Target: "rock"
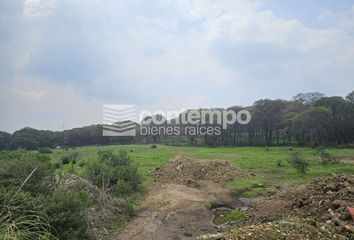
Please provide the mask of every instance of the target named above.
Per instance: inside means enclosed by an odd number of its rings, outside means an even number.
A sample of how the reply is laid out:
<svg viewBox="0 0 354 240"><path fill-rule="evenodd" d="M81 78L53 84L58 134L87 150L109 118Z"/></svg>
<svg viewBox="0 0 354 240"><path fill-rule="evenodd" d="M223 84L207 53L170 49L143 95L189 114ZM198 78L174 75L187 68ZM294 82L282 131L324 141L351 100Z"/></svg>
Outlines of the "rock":
<svg viewBox="0 0 354 240"><path fill-rule="evenodd" d="M171 212L167 214L164 220L167 221L173 220L176 219L177 215L175 212Z"/></svg>
<svg viewBox="0 0 354 240"><path fill-rule="evenodd" d="M281 220L277 223L281 226L286 227L290 227L296 225L293 223L285 220Z"/></svg>

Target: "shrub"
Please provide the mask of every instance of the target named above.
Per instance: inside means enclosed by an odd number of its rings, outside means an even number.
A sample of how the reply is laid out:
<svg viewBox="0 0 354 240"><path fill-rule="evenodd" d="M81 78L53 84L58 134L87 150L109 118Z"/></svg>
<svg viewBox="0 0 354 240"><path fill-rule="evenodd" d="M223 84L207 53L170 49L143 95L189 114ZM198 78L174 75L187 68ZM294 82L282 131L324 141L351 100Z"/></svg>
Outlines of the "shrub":
<svg viewBox="0 0 354 240"><path fill-rule="evenodd" d="M77 161L79 157L79 153L75 152L69 155L66 155L61 157L61 162L63 165L71 163L76 164Z"/></svg>
<svg viewBox="0 0 354 240"><path fill-rule="evenodd" d="M283 167L283 165L282 160L277 160L277 167Z"/></svg>
<svg viewBox="0 0 354 240"><path fill-rule="evenodd" d="M111 151L98 151L98 159L94 161L91 161L85 165L84 170L84 174L86 178L93 182L96 186L100 187L104 191L112 193L113 195L121 197L124 201L122 205L124 211L126 215L131 216L134 214L134 210L131 198L134 194L139 190L141 182L141 178L138 172L137 166L130 158L126 151L120 150L119 154L115 154Z"/></svg>
<svg viewBox="0 0 354 240"><path fill-rule="evenodd" d="M14 214L13 211L12 206L3 206L0 215L0 239L16 239L37 240L35 239L50 240L57 239L51 232L51 228L48 222L46 217L41 216L41 214L33 211L24 211L20 214Z"/></svg>
<svg viewBox="0 0 354 240"><path fill-rule="evenodd" d="M69 156L62 156L61 158L61 162L63 165L71 163L70 162Z"/></svg>
<svg viewBox="0 0 354 240"><path fill-rule="evenodd" d="M38 151L40 153L47 154L51 154L52 152L52 150L51 149L47 147L42 147L44 148L39 148Z"/></svg>
<svg viewBox="0 0 354 240"><path fill-rule="evenodd" d="M150 148L157 148L157 145L153 144L155 145L151 145Z"/></svg>
<svg viewBox="0 0 354 240"><path fill-rule="evenodd" d="M22 188L23 191L30 192L32 195L45 194L49 192L49 186L52 175L51 176L50 167L51 167L49 163L45 163L35 159L21 160L13 159L15 160L4 160L0 161L0 188L2 187L8 190L17 189L23 184L24 180L28 177L31 172L35 170L34 174L31 177Z"/></svg>
<svg viewBox="0 0 354 240"><path fill-rule="evenodd" d="M64 189L56 189L51 196L47 201L46 206L46 210L49 217L50 215L49 224L56 230L52 234L57 234L58 238L62 240L78 240L85 239L88 227L85 222L84 213L89 204L89 197L85 192L81 191L72 191Z"/></svg>
<svg viewBox="0 0 354 240"><path fill-rule="evenodd" d="M92 161L86 165L84 170L86 178L92 181L97 186L102 188L104 185L106 189L112 189L113 193L117 191L116 186L119 180L123 180L131 186L133 192L138 191L139 186L141 182L141 178L138 172L137 166L129 157L126 151L121 150L118 154L114 154L110 151L100 152L98 153L99 157L96 161Z"/></svg>
<svg viewBox="0 0 354 240"><path fill-rule="evenodd" d="M308 162L304 159L302 158L298 152L294 152L292 155L290 162L293 167L300 173L305 174L308 168Z"/></svg>
<svg viewBox="0 0 354 240"><path fill-rule="evenodd" d="M0 239L44 239L42 240L56 239L51 233L53 230L49 224L48 218L45 212L44 207L45 198L40 195L35 197L28 192L21 191L9 190L2 188L0 191L0 203L1 207L0 216Z"/></svg>
<svg viewBox="0 0 354 240"><path fill-rule="evenodd" d="M321 148L317 151L319 152L320 162L321 165L325 166L332 163L333 164L338 164L340 162L339 158L337 158L328 153L325 149Z"/></svg>
<svg viewBox="0 0 354 240"><path fill-rule="evenodd" d="M56 163L55 162L53 166L54 168L55 169L59 169L60 168L60 164L61 163L57 162Z"/></svg>

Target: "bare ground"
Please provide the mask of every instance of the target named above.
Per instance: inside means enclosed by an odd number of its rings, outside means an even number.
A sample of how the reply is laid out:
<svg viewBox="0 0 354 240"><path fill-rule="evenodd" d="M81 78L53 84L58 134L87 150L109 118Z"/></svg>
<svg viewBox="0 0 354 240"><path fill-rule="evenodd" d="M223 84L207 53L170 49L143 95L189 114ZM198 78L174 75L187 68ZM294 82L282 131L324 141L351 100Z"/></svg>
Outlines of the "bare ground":
<svg viewBox="0 0 354 240"><path fill-rule="evenodd" d="M221 183L225 180L218 175L207 174L213 172L213 168L218 170L214 172L226 173L220 166L234 173L237 170L225 162L221 165L207 162L204 165L191 159L187 159L181 156L177 157L161 169L158 169L156 175L156 181L149 191L148 195L140 207L135 218L131 220L123 230L115 235L113 239L118 240L184 240L195 239L198 235L217 232L217 228L212 222L213 215L206 207L206 203L209 201L221 202L229 206L236 207L240 207L244 204L237 199L232 191L223 188ZM200 170L208 172L206 174L200 174ZM228 175L227 181L232 180ZM208 180L204 180L206 175ZM171 173L174 177L169 176Z"/></svg>

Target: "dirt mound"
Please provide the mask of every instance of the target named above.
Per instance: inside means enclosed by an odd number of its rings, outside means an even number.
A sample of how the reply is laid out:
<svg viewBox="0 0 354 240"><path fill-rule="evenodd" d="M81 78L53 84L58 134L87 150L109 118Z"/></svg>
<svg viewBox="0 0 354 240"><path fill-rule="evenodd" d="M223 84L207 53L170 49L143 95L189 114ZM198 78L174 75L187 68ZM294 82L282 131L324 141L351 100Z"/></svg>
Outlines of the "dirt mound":
<svg viewBox="0 0 354 240"><path fill-rule="evenodd" d="M185 156L179 155L167 164L156 170L154 174L156 180L162 181L185 182L189 180L193 180L198 181L198 180L211 181L217 183L223 183L231 181L237 177L249 178L252 175L235 167L226 161L198 161Z"/></svg>
<svg viewBox="0 0 354 240"><path fill-rule="evenodd" d="M328 235L312 226L295 220L296 221L284 221L277 223L267 223L263 224L246 226L226 233L222 233L207 235L203 235L197 238L199 240L241 240L245 239L266 240L276 240L280 239L295 240L322 239L331 239Z"/></svg>
<svg viewBox="0 0 354 240"><path fill-rule="evenodd" d="M255 216L263 220L268 220L275 219L286 216L296 216L310 219L322 223L322 227L332 230L347 237L354 236L354 222L347 208L348 207L354 207L354 176L337 175L324 180L316 179L311 183L304 186L289 189L265 201L256 207L255 212Z"/></svg>

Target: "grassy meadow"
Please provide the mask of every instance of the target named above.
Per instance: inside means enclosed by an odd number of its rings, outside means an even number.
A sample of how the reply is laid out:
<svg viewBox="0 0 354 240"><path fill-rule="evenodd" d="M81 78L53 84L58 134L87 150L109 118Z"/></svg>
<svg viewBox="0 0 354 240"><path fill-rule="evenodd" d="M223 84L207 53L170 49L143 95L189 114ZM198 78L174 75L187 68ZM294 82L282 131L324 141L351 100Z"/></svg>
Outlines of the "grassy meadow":
<svg viewBox="0 0 354 240"><path fill-rule="evenodd" d="M255 176L249 179L237 178L228 186L242 192L247 197L254 197L260 195L265 195L271 193L285 185L305 183L317 177L325 177L335 173L341 173L354 174L354 149L344 148L329 148L325 150L330 154L340 159L340 163L336 164L330 164L325 166L321 165L318 150L310 148L278 147L220 147L216 148L206 147L177 147L161 145L157 145L157 148L151 148L151 145L111 145L107 146L95 146L72 148L67 150L59 149L50 154L52 163L57 165L61 162L61 158L76 152L78 155L78 159L75 164L71 163L60 166L56 171L71 172L81 175L84 164L98 157L97 152L101 150L112 150L117 153L121 150L126 150L129 154L138 164L139 170L144 178L144 183L147 187L152 181L152 173L154 169L166 163L177 154L182 154L196 159L205 160L224 160L242 169L255 174ZM299 173L289 162L294 152L298 152L303 159L307 160L309 164L307 172L304 174Z"/></svg>

